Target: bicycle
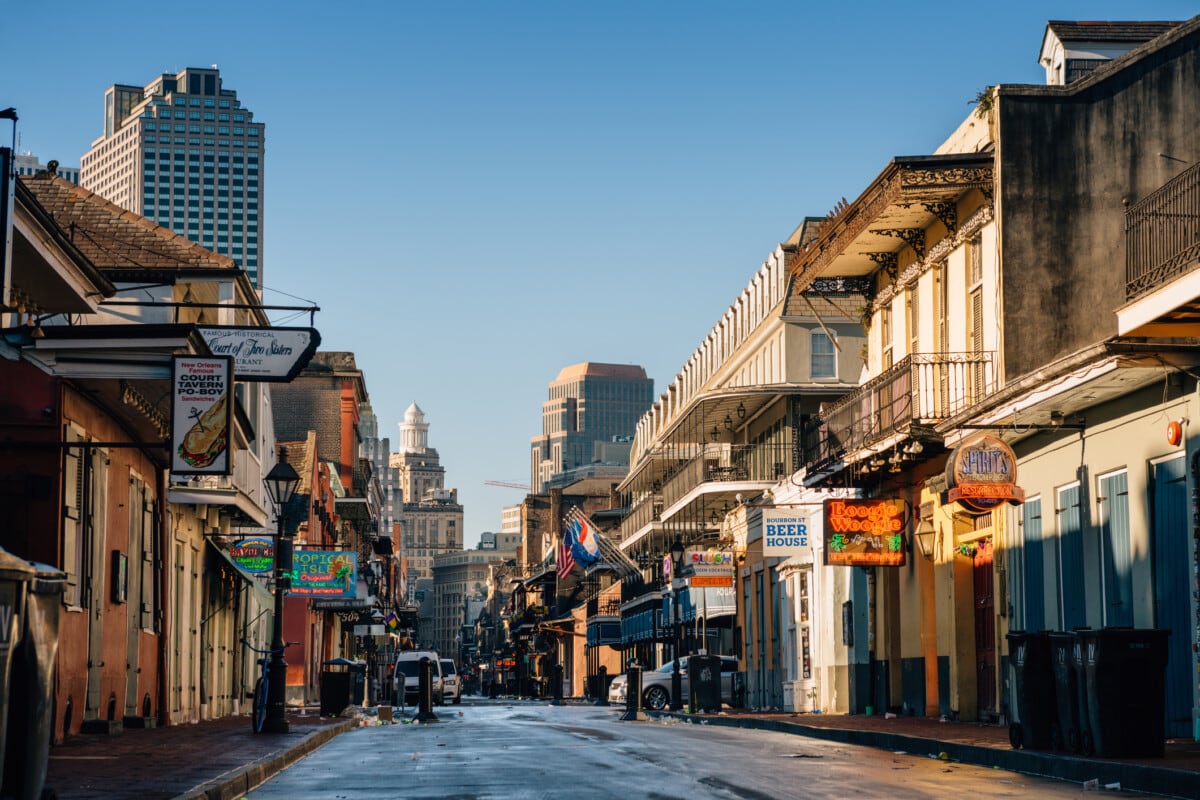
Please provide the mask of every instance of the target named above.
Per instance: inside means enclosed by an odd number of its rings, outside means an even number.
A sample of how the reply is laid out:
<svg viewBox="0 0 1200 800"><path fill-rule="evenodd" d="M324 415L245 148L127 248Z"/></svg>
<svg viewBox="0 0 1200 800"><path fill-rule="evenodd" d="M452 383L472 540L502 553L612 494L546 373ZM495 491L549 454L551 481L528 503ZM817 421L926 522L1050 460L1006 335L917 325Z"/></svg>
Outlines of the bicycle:
<svg viewBox="0 0 1200 800"><path fill-rule="evenodd" d="M270 656L284 651L288 647L299 643L297 642L286 642L281 649L262 649L254 647L247 639L243 638L241 642L248 649L261 655L256 661L261 667L261 672L255 683L252 696L251 719L253 733L262 733L265 722L269 695L269 670Z"/></svg>

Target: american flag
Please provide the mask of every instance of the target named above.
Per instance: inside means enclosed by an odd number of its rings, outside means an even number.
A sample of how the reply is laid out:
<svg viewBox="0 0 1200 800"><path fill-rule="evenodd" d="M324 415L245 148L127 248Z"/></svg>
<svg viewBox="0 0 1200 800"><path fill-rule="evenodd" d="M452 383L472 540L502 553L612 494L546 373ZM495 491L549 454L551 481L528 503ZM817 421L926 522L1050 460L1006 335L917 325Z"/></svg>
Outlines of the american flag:
<svg viewBox="0 0 1200 800"><path fill-rule="evenodd" d="M557 574L560 581L565 580L570 574L575 566L575 561L573 557L571 545L568 534L564 533L558 548L556 561L557 565Z"/></svg>

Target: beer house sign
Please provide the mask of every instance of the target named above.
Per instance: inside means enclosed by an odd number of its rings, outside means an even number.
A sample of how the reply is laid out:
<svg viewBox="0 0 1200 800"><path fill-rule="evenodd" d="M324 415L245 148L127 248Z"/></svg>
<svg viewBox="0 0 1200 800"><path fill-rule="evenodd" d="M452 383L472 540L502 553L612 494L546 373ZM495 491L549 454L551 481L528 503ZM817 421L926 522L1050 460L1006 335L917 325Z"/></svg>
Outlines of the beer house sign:
<svg viewBox="0 0 1200 800"><path fill-rule="evenodd" d="M984 435L971 440L955 449L948 460L946 474L948 488L942 500L947 503L956 502L971 515L987 513L1003 503L1018 505L1024 502L1024 491L1016 485L1017 473L1016 456L1010 447L999 438Z"/></svg>

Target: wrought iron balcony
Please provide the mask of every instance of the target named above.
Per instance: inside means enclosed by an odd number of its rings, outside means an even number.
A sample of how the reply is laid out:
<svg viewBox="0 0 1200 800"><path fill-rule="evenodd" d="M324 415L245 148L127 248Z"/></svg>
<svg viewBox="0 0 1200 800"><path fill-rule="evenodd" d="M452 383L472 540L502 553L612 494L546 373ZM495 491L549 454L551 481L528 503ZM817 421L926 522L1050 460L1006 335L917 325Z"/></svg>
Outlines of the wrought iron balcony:
<svg viewBox="0 0 1200 800"><path fill-rule="evenodd" d="M789 467L791 456L790 448L778 444L756 445L741 445L725 443L711 443L703 446L699 455L687 462L662 488L663 503L669 507L677 502L699 485L707 483L746 482L774 482L790 474Z"/></svg>
<svg viewBox="0 0 1200 800"><path fill-rule="evenodd" d="M1165 285L1177 277L1200 267L1200 164L1186 170L1126 211L1126 272L1127 276L1126 299L1131 301Z"/></svg>
<svg viewBox="0 0 1200 800"><path fill-rule="evenodd" d="M823 471L843 461L846 457L890 436L908 432L914 424L934 424L961 413L988 395L994 388L993 354L989 352L913 354L830 405L805 427L803 434L805 466L810 473Z"/></svg>

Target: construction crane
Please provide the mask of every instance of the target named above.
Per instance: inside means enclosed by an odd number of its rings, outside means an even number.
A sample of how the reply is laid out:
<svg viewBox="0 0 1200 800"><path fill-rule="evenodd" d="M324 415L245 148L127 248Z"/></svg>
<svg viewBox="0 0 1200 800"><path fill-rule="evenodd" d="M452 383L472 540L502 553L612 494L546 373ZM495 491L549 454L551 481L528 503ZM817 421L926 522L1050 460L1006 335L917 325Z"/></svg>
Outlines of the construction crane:
<svg viewBox="0 0 1200 800"><path fill-rule="evenodd" d="M530 489L529 485L513 481L484 480L485 485L502 487L522 490L528 492Z"/></svg>

